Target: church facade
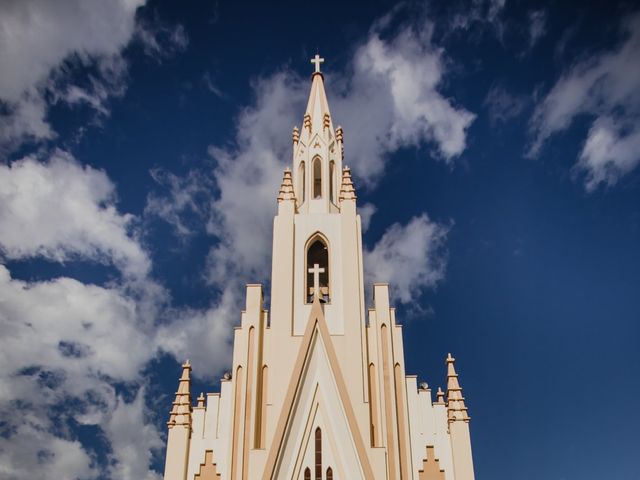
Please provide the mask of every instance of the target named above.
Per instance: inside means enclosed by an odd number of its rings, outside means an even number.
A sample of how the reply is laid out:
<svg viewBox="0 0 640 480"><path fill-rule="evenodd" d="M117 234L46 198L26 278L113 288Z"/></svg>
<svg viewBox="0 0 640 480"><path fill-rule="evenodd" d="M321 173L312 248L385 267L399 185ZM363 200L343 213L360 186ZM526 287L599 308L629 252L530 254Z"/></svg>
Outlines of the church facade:
<svg viewBox="0 0 640 480"><path fill-rule="evenodd" d="M293 163L285 171L277 199L278 209L274 221L270 311L264 307L262 285L246 285L246 304L241 316L241 323L234 331L232 370L221 381L220 392L199 396L193 406L190 388L190 363L185 362L169 418L164 480L275 480L474 480L474 475L467 409L451 355L446 359L448 388L433 395L428 385L405 373L402 331L390 302L388 284L373 285L373 307L365 306L361 221L356 209L356 194L349 168L343 165L343 130L333 124L319 66L322 60L316 54L310 94L301 129L293 128Z"/></svg>

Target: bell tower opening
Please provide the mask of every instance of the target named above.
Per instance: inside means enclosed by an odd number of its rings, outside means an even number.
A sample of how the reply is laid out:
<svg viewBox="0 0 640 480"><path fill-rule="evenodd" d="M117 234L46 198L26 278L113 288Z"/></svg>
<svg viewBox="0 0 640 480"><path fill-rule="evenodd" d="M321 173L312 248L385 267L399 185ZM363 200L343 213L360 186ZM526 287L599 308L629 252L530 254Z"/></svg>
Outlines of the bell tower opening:
<svg viewBox="0 0 640 480"><path fill-rule="evenodd" d="M305 299L306 303L312 303L317 294L321 303L329 303L330 299L329 278L329 253L327 244L318 233L312 239L308 245L306 257L306 278Z"/></svg>
<svg viewBox="0 0 640 480"><path fill-rule="evenodd" d="M322 172L321 174L322 166L321 159L318 157L316 157L313 162L313 198L317 199L322 197Z"/></svg>

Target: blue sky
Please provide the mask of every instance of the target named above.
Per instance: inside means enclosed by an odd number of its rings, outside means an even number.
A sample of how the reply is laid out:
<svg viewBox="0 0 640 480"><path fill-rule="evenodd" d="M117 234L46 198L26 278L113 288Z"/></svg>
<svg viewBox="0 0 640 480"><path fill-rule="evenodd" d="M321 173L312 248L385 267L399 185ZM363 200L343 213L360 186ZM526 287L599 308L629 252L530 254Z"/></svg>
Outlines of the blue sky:
<svg viewBox="0 0 640 480"><path fill-rule="evenodd" d="M640 415L635 405L640 389L640 13L631 2L550 3L503 0L415 3L367 2L357 7L344 2L300 3L191 2L67 0L56 2L30 0L0 3L0 472L3 478L157 478L163 466L166 420L182 361L189 356L194 366L196 392L216 390L229 361L232 326L238 322L244 283L269 282L271 226L278 184L290 157L291 128L301 123L312 68L308 59L320 51L332 115L345 129L346 163L353 168L365 233L367 283L389 280L405 335L407 370L435 387L445 384L445 353L454 353L470 414L477 479L637 479L636 455Z"/></svg>

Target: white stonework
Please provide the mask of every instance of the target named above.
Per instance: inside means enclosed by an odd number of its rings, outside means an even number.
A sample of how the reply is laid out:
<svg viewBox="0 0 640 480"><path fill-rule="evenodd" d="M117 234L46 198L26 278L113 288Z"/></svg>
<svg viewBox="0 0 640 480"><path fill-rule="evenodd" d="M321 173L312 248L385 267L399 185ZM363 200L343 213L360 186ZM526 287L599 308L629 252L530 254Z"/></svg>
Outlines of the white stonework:
<svg viewBox="0 0 640 480"><path fill-rule="evenodd" d="M442 392L434 402L427 384L417 385L417 377L405 375L402 328L396 321L386 284L374 284L374 306L365 310L361 225L356 209L356 194L348 167L343 167L343 133L341 127L334 128L319 67L322 59L316 56L309 101L301 129L294 128L292 169L286 169L278 197L278 214L274 217L271 310L264 309L262 285L247 285L246 305L235 333L231 374L221 380L221 392L199 397L194 407L190 392L190 364L185 363L169 420L165 480L191 480L306 479L473 480L474 476L469 432L469 418L452 357L447 358L448 371L447 400Z"/></svg>

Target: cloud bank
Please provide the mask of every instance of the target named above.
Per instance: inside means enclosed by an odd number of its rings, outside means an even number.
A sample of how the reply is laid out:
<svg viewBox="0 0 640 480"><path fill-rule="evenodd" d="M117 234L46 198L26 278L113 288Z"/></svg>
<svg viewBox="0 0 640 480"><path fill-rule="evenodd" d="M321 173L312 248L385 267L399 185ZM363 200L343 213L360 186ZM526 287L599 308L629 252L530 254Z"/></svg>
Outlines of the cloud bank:
<svg viewBox="0 0 640 480"><path fill-rule="evenodd" d="M537 106L531 121L531 131L533 139L529 152L529 156L537 156L550 137L571 127L578 117L586 114L593 120L574 169L577 174L583 175L585 188L590 192L602 185L611 187L640 163L640 63L638 59L640 52L640 14L636 14L623 22L621 30L623 40L615 49L593 55L571 66L559 79Z"/></svg>

